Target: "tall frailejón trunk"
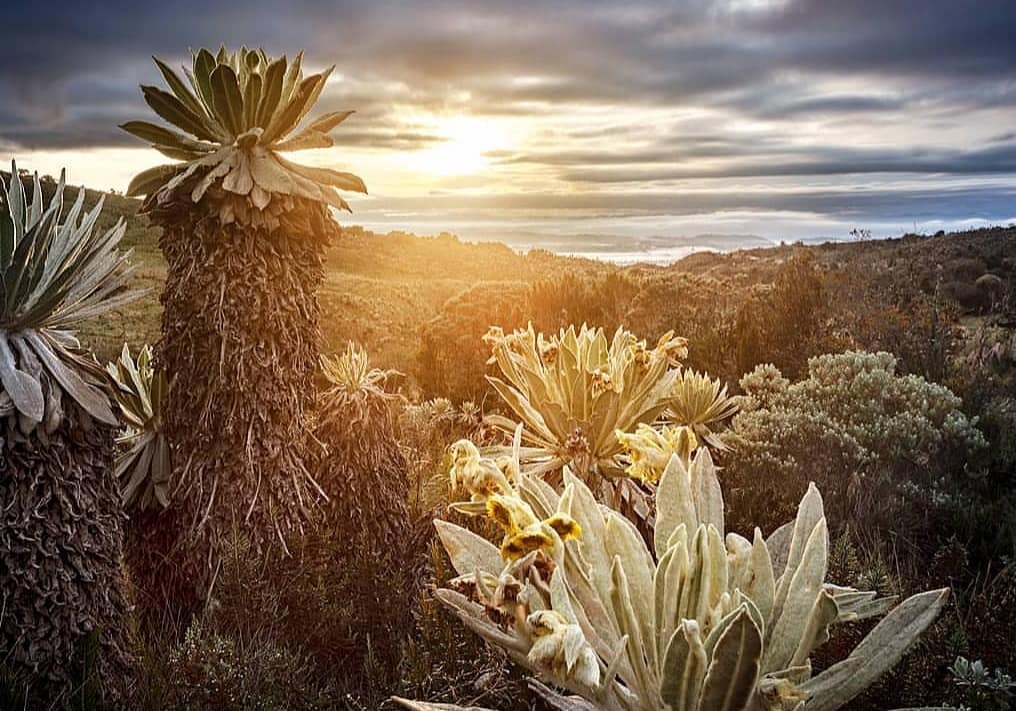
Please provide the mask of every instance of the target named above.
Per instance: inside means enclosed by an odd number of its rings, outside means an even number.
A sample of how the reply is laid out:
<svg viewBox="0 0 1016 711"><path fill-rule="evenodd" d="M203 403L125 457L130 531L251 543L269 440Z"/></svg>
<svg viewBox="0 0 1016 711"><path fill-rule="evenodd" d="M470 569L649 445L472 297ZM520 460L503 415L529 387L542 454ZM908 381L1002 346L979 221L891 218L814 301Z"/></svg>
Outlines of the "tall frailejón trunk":
<svg viewBox="0 0 1016 711"><path fill-rule="evenodd" d="M65 210L63 173L46 203L38 175L32 180L30 200L15 165L8 185L0 184L0 708L91 708L119 703L129 683L128 614L122 572L124 514L113 465L114 435L119 422L111 403L112 385L92 356L81 347L72 330L78 322L115 309L133 297L128 287L129 269L117 246L126 229L122 221L105 233L94 230L103 202L84 210L85 191Z"/></svg>
<svg viewBox="0 0 1016 711"><path fill-rule="evenodd" d="M305 463L305 410L312 400L319 336L316 290L321 282L323 249L338 230L328 208L350 209L337 190L367 191L362 179L347 172L292 163L284 153L334 146L329 133L353 112L334 111L304 122L325 86L332 69L304 76L302 52L291 60L245 48L230 53L224 47L216 52L198 50L184 76L155 59L169 90L142 85L144 99L165 124L131 121L121 127L179 162L146 170L132 180L127 194L146 197L144 211L164 230L159 242L169 266L163 298L163 335L155 356L168 381L164 430L172 451L173 471L169 509L147 538L160 544L143 553L154 563L149 569L160 587L192 588L199 601L208 591L226 541L238 534L247 537L254 551L283 550L322 495Z"/></svg>
<svg viewBox="0 0 1016 711"><path fill-rule="evenodd" d="M7 431L0 432L0 675L0 707L43 708L81 707L96 702L112 703L121 697L123 680L129 663L129 647L125 634L128 608L123 591L121 561L124 521L119 492L112 473L114 428L96 421L65 398L65 415L58 429L46 436L40 430L26 437L17 430L13 417L0 421Z"/></svg>
<svg viewBox="0 0 1016 711"><path fill-rule="evenodd" d="M163 297L162 337L156 356L170 384L164 429L174 453L173 521L178 530L170 541L177 550L168 557L201 599L217 564L222 544L236 533L248 536L256 549L279 545L282 549L320 499L320 491L304 461L308 436L305 413L312 403L320 335L317 290L323 278L323 248L339 231L324 205L295 199L275 230L220 224L214 215L195 220L193 210L177 210L173 204L154 209L150 218L164 229L159 242L169 265Z"/></svg>
<svg viewBox="0 0 1016 711"><path fill-rule="evenodd" d="M404 645L412 631L413 615L424 572L432 526L429 518L415 522L410 516L408 465L393 428L392 404L399 397L386 390L386 381L394 374L369 367L366 353L352 345L335 359L322 358L323 376L329 387L319 395L315 437L324 446L324 456L315 460L315 475L328 496L320 531L333 543L320 548L333 551L321 567L334 571L328 582L336 597L353 601L345 632L354 653L341 661L351 676L368 679L379 689L395 683Z"/></svg>

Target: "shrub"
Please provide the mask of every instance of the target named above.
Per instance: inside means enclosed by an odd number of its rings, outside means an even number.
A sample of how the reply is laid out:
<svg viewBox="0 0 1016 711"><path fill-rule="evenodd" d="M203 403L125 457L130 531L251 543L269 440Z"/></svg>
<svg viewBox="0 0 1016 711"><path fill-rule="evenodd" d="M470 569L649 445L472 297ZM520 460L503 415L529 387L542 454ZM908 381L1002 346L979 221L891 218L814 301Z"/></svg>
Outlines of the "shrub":
<svg viewBox="0 0 1016 711"><path fill-rule="evenodd" d="M315 673L313 665L293 651L277 644L273 640L259 637L244 639L216 633L198 621L192 624L181 643L170 651L165 667L158 672L165 678L159 680L162 694L147 701L154 707L173 709L251 709L264 710L290 708L311 709L332 707L337 697L321 681L321 675Z"/></svg>
<svg viewBox="0 0 1016 711"><path fill-rule="evenodd" d="M427 397L445 397L457 402L469 400L480 403L489 390L484 379L489 351L480 339L493 322L512 328L525 325L528 287L514 282L489 282L476 285L448 301L437 316L422 327L420 348L417 355L417 377L419 385Z"/></svg>
<svg viewBox="0 0 1016 711"><path fill-rule="evenodd" d="M602 276L572 271L559 276L539 280L529 290L528 298L530 319L543 330L552 331L576 323L587 323L596 324L611 332L624 324L632 295L638 292L640 285L635 279L620 272L610 272Z"/></svg>
<svg viewBox="0 0 1016 711"><path fill-rule="evenodd" d="M724 280L683 272L654 275L642 279L640 290L629 294L628 327L652 340L669 331L683 334L695 347L689 354L686 365L697 370L706 370L727 380L735 380L743 371L736 370L733 353L734 343L733 324L735 311L746 296L737 288L735 279Z"/></svg>
<svg viewBox="0 0 1016 711"><path fill-rule="evenodd" d="M867 301L861 296L851 296L852 311L843 317L854 342L864 350L891 352L897 359L898 370L903 373L912 373L936 382L944 381L949 371L949 362L955 351L961 333L956 323L957 309L935 292L931 294L917 294L901 305Z"/></svg>
<svg viewBox="0 0 1016 711"><path fill-rule="evenodd" d="M761 363L773 363L789 376L794 377L804 369L807 359L811 356L837 349L844 341L830 327L833 312L829 276L820 267L810 251L798 251L782 265L772 284L758 285L737 309L734 319L732 334L736 372L745 373Z"/></svg>
<svg viewBox="0 0 1016 711"><path fill-rule="evenodd" d="M963 690L966 701L972 704L971 706L963 705L963 709L976 709L986 711L1009 711L1016 689L1016 685L1011 676L1000 669L990 670L981 660L971 661L962 656L957 658L951 670L956 685Z"/></svg>
<svg viewBox="0 0 1016 711"><path fill-rule="evenodd" d="M945 296L958 304L963 313L979 313L987 309L991 303L991 297L987 292L970 283L961 281L953 281L944 283L942 290Z"/></svg>
<svg viewBox="0 0 1016 711"><path fill-rule="evenodd" d="M896 531L928 530L927 511L946 502L956 486L949 480L964 469L968 457L984 452L987 443L975 423L962 414L960 399L945 387L913 375L896 376L896 359L888 353L849 352L809 359L807 377L789 385L772 366L759 368L742 378L744 411L734 418L732 429L736 452L729 463L726 477L731 486L731 515L743 531L748 522L774 525L792 509L794 500L813 479L827 491L838 521L871 530Z"/></svg>
<svg viewBox="0 0 1016 711"><path fill-rule="evenodd" d="M959 257L949 261L944 265L944 270L948 276L957 281L972 283L985 273L987 268L984 260L976 257Z"/></svg>

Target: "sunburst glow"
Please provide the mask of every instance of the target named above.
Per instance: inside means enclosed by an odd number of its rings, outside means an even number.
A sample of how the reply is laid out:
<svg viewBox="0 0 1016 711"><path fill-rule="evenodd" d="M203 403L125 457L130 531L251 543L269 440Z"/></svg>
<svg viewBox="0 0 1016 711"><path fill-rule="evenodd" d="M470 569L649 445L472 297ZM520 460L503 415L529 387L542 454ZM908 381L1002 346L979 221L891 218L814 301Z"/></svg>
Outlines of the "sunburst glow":
<svg viewBox="0 0 1016 711"><path fill-rule="evenodd" d="M411 163L414 169L435 175L454 176L480 173L490 166L489 153L496 150L506 150L511 144L506 127L498 122L483 118L468 116L455 116L448 118L427 120L436 123L435 128L445 140L418 151L412 156Z"/></svg>

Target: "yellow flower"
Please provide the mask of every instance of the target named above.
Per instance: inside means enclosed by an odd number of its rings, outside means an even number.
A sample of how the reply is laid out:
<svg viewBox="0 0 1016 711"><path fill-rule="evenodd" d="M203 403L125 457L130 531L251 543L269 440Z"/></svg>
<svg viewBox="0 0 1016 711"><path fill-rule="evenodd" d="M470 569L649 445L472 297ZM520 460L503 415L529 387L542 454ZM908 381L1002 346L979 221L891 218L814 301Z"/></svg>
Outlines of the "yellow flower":
<svg viewBox="0 0 1016 711"><path fill-rule="evenodd" d="M686 464L689 462L692 454L698 447L698 440L692 428L686 426L674 427L664 427L664 437L672 449L674 453L678 454Z"/></svg>
<svg viewBox="0 0 1016 711"><path fill-rule="evenodd" d="M514 456L503 456L496 459L495 463L506 479L510 486L514 487L519 483L520 474L518 462Z"/></svg>
<svg viewBox="0 0 1016 711"><path fill-rule="evenodd" d="M807 697L807 693L802 690L788 679L778 679L768 678L761 681L759 685L759 693L765 708L769 711L789 711L797 708Z"/></svg>
<svg viewBox="0 0 1016 711"><path fill-rule="evenodd" d="M537 524L533 527L506 537L501 549L502 556L508 560L516 560L535 550L552 550L555 542L552 536L544 530L541 524Z"/></svg>
<svg viewBox="0 0 1016 711"><path fill-rule="evenodd" d="M572 517L567 514L558 512L543 522L555 531L562 540L567 540L579 538L582 532L581 526Z"/></svg>
<svg viewBox="0 0 1016 711"><path fill-rule="evenodd" d="M505 495L493 495L487 501L487 511L490 518L500 525L505 530L507 535L514 535L538 522L537 517L529 505L515 496Z"/></svg>
<svg viewBox="0 0 1016 711"><path fill-rule="evenodd" d="M604 392L614 390L614 383L609 372L601 368L596 368L592 373L592 391L595 396Z"/></svg>
<svg viewBox="0 0 1016 711"><path fill-rule="evenodd" d="M488 515L506 531L501 548L502 557L511 561L518 560L534 550L541 550L552 555L558 540L567 540L579 537L581 533L581 526L567 514L558 513L542 521L538 519L528 504L513 496L493 495L487 502Z"/></svg>
<svg viewBox="0 0 1016 711"><path fill-rule="evenodd" d="M505 335L503 329L499 326L490 326L486 334L482 337L482 341L493 347L503 342Z"/></svg>
<svg viewBox="0 0 1016 711"><path fill-rule="evenodd" d="M539 348L541 360L544 365L551 365L556 361L559 351L559 347L557 343L552 340L548 341L544 340L542 334L540 334L539 342Z"/></svg>
<svg viewBox="0 0 1016 711"><path fill-rule="evenodd" d="M519 596L524 586L516 576L520 569L511 564L501 574L496 576L488 572L480 571L459 576L449 581L449 587L486 607L488 616L502 626L523 622L529 613L528 604L519 601Z"/></svg>
<svg viewBox="0 0 1016 711"><path fill-rule="evenodd" d="M636 344L633 348L632 357L642 373L648 370L652 361L651 354L647 349L644 341Z"/></svg>
<svg viewBox="0 0 1016 711"><path fill-rule="evenodd" d="M685 360L688 356L688 342L686 338L673 336L671 331L661 337L655 350L657 354L663 355L671 365L677 365L680 361Z"/></svg>
<svg viewBox="0 0 1016 711"><path fill-rule="evenodd" d="M698 446L697 438L691 428L666 426L659 430L641 422L633 434L616 431L615 435L629 457L630 463L626 471L627 475L647 481L655 482L659 479L673 454L678 454L687 465L690 460L691 455Z"/></svg>

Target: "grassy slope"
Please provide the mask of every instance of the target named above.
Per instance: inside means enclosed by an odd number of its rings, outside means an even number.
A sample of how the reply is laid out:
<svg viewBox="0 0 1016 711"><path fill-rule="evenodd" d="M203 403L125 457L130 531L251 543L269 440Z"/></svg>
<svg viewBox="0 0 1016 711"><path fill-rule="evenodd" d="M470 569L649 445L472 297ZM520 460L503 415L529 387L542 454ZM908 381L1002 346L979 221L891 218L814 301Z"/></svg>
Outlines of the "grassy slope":
<svg viewBox="0 0 1016 711"><path fill-rule="evenodd" d="M98 223L99 229L109 229L120 219L126 220L127 228L121 248L132 250L130 261L134 270L133 286L143 293L141 297L121 310L90 320L77 329L83 343L94 350L101 361L112 359L117 355L124 342L128 342L133 350L145 343L154 343L159 334L161 313L159 294L165 278L166 265L156 243L157 234L135 215L139 201L116 195L106 195L105 207ZM89 191L85 206L91 206L98 196Z"/></svg>

